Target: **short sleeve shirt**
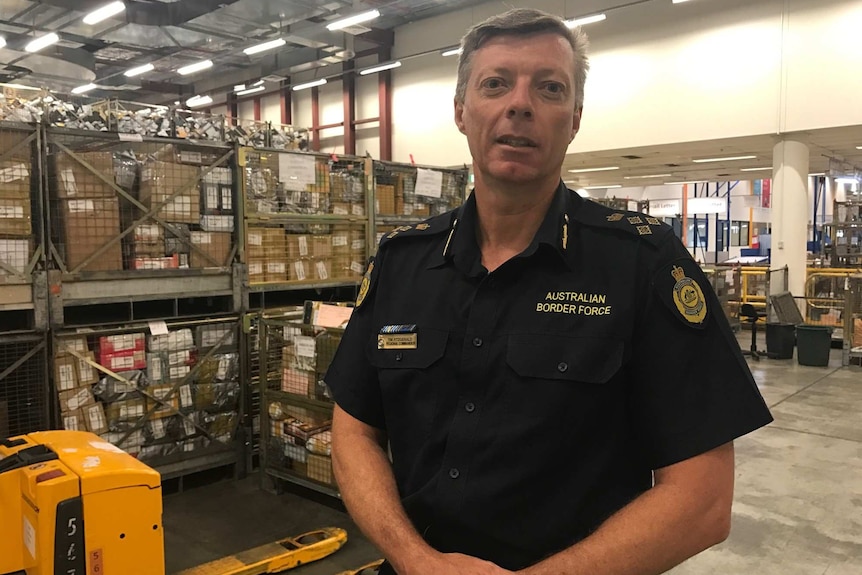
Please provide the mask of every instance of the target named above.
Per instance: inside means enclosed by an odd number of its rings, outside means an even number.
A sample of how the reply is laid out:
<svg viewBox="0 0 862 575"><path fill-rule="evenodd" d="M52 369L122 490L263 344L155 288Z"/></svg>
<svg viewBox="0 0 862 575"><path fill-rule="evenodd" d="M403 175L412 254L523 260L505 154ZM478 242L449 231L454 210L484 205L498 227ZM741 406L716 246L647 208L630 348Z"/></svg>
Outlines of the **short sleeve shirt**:
<svg viewBox="0 0 862 575"><path fill-rule="evenodd" d="M583 199L561 184L530 247L489 274L482 264L476 237L476 209L474 195L457 210L415 227L403 227L382 240L363 300L354 313L326 378L338 405L353 417L388 433L395 476L402 502L414 525L436 549L479 556L511 570L526 567L585 538L609 516L652 486L652 471L708 451L772 421L709 282L668 226L643 214L613 210Z"/></svg>

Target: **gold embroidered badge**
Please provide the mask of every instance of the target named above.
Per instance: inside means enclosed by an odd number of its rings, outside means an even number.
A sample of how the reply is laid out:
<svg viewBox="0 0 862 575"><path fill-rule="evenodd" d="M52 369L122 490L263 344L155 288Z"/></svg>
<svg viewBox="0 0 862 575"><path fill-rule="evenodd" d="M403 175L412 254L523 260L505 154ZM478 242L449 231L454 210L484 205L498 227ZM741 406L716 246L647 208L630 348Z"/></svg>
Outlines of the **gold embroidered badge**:
<svg viewBox="0 0 862 575"><path fill-rule="evenodd" d="M358 309L362 305L367 295L370 288L371 275L374 267L374 262L371 262L368 267L364 275L360 285L359 291L355 305Z"/></svg>
<svg viewBox="0 0 862 575"><path fill-rule="evenodd" d="M423 231L429 229L431 226L428 224L424 223L420 223L415 226L416 230Z"/></svg>
<svg viewBox="0 0 862 575"><path fill-rule="evenodd" d="M673 288L673 298L677 309L684 319L690 323L699 324L703 322L707 313L707 308L704 295L699 285L692 279L686 276L684 271L681 267L673 266L671 273L676 282Z"/></svg>

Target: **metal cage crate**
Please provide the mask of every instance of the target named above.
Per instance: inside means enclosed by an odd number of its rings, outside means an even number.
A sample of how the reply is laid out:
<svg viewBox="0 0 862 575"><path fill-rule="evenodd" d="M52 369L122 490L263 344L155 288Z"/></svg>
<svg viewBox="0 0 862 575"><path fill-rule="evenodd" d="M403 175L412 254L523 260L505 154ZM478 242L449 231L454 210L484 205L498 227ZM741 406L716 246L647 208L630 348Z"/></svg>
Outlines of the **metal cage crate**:
<svg viewBox="0 0 862 575"><path fill-rule="evenodd" d="M27 332L0 333L0 438L24 434L36 431L50 429L49 389L47 370L47 342L45 333Z"/></svg>
<svg viewBox="0 0 862 575"><path fill-rule="evenodd" d="M152 324L133 324L117 326L98 326L83 330L54 332L52 369L59 428L88 430L155 467L167 478L243 461L244 433L240 425L243 388L240 384L239 317L230 316L203 320L167 322L165 333L158 333Z"/></svg>

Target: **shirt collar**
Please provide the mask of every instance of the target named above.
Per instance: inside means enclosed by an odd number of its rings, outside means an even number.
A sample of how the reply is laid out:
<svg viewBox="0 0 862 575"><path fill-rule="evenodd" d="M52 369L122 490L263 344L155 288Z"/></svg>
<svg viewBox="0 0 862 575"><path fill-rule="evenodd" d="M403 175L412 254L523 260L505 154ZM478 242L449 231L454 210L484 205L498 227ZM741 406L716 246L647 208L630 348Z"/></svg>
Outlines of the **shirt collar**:
<svg viewBox="0 0 862 575"><path fill-rule="evenodd" d="M471 192L464 204L456 211L449 234L443 248L431 261L429 267L437 267L448 261L453 261L458 268L467 275L477 275L482 271L481 260L476 235L477 210L476 206L475 193ZM571 268L567 252L572 229L570 214L574 214L581 206L584 200L579 196L571 192L561 181L556 191L544 218L531 243L520 257L528 257L536 253L540 245L544 245L556 252L567 267Z"/></svg>

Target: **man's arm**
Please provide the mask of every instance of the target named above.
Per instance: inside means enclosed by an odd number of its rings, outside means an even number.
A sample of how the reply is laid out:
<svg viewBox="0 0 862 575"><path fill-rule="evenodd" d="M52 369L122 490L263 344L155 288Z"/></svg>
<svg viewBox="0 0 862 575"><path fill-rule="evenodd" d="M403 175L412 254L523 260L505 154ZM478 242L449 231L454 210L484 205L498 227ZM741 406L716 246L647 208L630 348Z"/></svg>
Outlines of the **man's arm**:
<svg viewBox="0 0 862 575"><path fill-rule="evenodd" d="M386 438L383 432L358 420L336 405L334 410L332 430L333 450L333 468L343 500L351 516L366 536L378 547L399 575L428 575L499 575L510 573L491 563L460 554L441 554L427 544L413 526L401 504L390 463L386 453Z"/></svg>
<svg viewBox="0 0 862 575"><path fill-rule="evenodd" d="M655 471L655 486L607 519L590 537L521 572L527 575L651 575L663 573L692 556L726 539L729 533L734 479L734 452L732 442L689 459Z"/></svg>

